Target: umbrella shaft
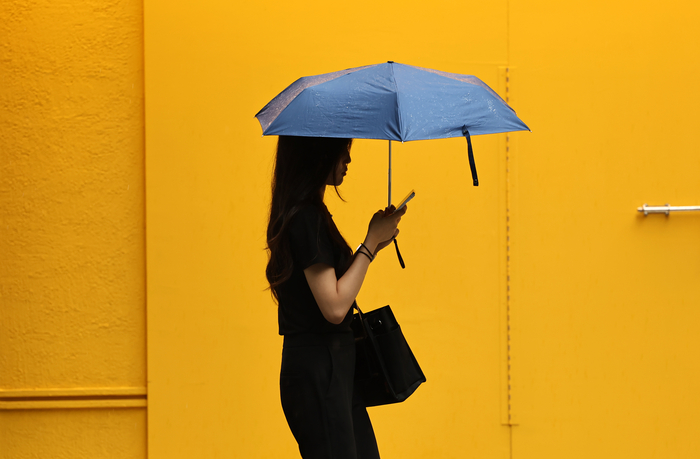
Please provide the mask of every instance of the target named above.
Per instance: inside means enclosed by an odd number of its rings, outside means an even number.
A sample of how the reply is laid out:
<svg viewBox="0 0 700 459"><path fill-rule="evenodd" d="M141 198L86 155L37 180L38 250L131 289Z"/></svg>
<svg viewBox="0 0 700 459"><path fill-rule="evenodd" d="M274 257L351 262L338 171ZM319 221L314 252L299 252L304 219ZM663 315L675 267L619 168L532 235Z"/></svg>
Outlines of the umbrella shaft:
<svg viewBox="0 0 700 459"><path fill-rule="evenodd" d="M391 140L389 140L389 153L388 176L388 207L390 207L392 203L392 195L391 197L392 191L392 149Z"/></svg>

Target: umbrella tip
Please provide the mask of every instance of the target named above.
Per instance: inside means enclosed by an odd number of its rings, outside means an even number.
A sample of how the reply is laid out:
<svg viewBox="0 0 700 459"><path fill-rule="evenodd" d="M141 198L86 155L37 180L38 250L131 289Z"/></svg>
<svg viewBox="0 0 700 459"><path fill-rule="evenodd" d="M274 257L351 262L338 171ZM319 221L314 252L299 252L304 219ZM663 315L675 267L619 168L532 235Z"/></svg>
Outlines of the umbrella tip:
<svg viewBox="0 0 700 459"><path fill-rule="evenodd" d="M387 63L392 64L395 62L390 60L388 61L387 62Z"/></svg>

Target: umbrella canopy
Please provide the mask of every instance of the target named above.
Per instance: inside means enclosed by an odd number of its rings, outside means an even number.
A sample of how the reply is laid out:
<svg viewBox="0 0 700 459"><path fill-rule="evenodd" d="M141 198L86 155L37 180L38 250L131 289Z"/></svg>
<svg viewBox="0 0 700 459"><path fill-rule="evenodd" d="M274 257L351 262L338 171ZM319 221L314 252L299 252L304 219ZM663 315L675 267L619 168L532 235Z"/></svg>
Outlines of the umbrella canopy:
<svg viewBox="0 0 700 459"><path fill-rule="evenodd" d="M479 186L470 135L491 134L529 129L499 95L475 76L450 73L390 62L355 68L314 76L302 77L285 89L256 114L265 135L383 139L389 140L389 191L388 201L391 206L391 140L403 141L435 139L466 136L469 159L474 186Z"/></svg>
<svg viewBox="0 0 700 459"><path fill-rule="evenodd" d="M406 141L466 136L474 187L478 185L477 176L470 135L502 133L529 129L501 97L476 77L445 72L390 62L355 68L314 76L300 78L285 89L256 114L265 135L383 139L389 140L389 172L388 205L392 205L391 186L391 140ZM395 238L395 245L401 266L405 267Z"/></svg>
<svg viewBox="0 0 700 459"><path fill-rule="evenodd" d="M468 135L490 134L529 129L497 93L476 77L445 72L390 62L349 69L321 75L300 78L273 99L256 115L263 129L263 135L280 135L380 139L406 141L458 137Z"/></svg>

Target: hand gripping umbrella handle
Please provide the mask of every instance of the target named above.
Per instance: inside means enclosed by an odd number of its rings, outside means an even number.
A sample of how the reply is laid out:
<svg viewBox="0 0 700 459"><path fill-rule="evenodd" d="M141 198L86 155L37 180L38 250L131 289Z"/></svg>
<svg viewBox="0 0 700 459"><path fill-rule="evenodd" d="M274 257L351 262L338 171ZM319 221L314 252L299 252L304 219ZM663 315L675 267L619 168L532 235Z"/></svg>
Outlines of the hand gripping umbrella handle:
<svg viewBox="0 0 700 459"><path fill-rule="evenodd" d="M475 163L472 146L470 135L466 126L466 124L463 128L463 133L466 138L468 146L468 154L471 172L473 180L473 186L478 186L479 185L477 173Z"/></svg>

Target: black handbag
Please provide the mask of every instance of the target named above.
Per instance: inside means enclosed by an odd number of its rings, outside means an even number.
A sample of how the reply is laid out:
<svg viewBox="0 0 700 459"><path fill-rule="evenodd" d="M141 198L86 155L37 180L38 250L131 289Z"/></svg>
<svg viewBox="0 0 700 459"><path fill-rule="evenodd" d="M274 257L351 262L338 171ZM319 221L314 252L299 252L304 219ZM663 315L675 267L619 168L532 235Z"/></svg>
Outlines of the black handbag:
<svg viewBox="0 0 700 459"><path fill-rule="evenodd" d="M363 314L355 304L356 311L352 324L356 347L356 361L354 382L357 392L363 400L366 407L402 402L408 398L426 379L405 338L389 305Z"/></svg>

